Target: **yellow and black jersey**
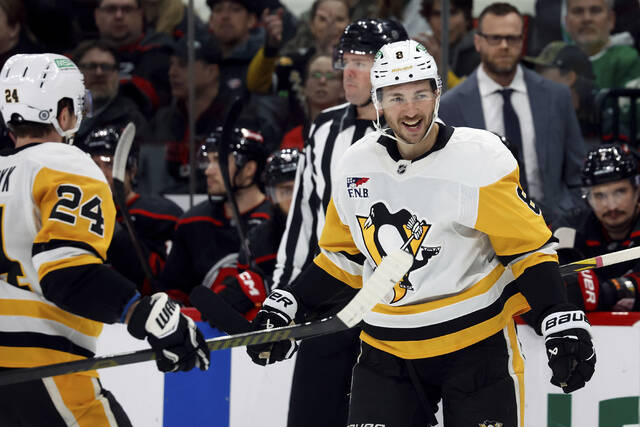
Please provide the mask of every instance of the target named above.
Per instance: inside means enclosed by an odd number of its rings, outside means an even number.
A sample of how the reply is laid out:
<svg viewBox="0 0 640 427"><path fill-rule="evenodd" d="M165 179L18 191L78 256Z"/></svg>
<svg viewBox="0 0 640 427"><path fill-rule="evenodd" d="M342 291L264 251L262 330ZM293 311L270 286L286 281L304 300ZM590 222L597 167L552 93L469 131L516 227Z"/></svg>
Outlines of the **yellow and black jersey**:
<svg viewBox="0 0 640 427"><path fill-rule="evenodd" d="M313 262L327 273L354 288L362 286L385 255L399 248L408 248L415 256L412 268L379 305L365 316L362 340L377 348L403 358L414 359L441 355L469 346L500 331L511 321L513 316L527 311L530 307L514 281L528 268L544 263L558 263L554 243L540 211L519 187L519 172L516 161L494 134L481 130L440 126L439 135L432 150L412 161L402 159L393 140L375 133L367 135L347 150L332 181L332 198L319 244L321 252Z"/></svg>
<svg viewBox="0 0 640 427"><path fill-rule="evenodd" d="M92 356L95 350L96 340L102 329L102 323L76 314L51 301L42 285L44 278L74 267L102 264L114 230L115 209L110 189L101 171L86 154L76 147L60 143L39 143L25 146L0 156L0 239L2 246L0 261L0 367L25 367L73 360ZM50 293L58 295L55 285L51 285ZM58 283L62 288L67 283Z"/></svg>

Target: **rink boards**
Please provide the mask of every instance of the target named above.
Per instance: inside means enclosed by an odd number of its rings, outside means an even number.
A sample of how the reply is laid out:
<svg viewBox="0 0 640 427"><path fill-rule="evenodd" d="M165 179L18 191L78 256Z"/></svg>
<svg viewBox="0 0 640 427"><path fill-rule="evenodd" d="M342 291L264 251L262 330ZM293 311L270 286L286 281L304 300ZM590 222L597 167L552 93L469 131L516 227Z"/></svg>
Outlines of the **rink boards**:
<svg viewBox="0 0 640 427"><path fill-rule="evenodd" d="M148 427L208 426L217 427L244 427L254 425L265 427L285 427L289 387L293 365L292 361L265 368L254 365L246 355L243 348L212 352L212 368L206 373L196 372L163 375L157 372L153 362L107 369L100 372L104 386L113 392L124 407L135 426ZM626 427L639 426L638 415L640 386L640 313L624 314L597 313L591 316L598 360L594 377L586 389L567 395L548 383L550 372L547 366L543 342L528 326L519 325L519 333L526 359L526 407L525 426L530 427L550 426L595 427ZM131 338L122 326L108 326L100 339L99 352L103 355L145 347L144 343ZM205 323L198 323L210 338L220 333Z"/></svg>

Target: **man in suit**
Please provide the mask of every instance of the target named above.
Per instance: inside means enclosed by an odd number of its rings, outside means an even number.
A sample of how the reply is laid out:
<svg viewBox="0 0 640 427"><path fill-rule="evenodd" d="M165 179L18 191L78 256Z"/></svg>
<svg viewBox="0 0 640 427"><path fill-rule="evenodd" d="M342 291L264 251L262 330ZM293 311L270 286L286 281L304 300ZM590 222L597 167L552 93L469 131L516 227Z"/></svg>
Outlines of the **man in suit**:
<svg viewBox="0 0 640 427"><path fill-rule="evenodd" d="M517 153L521 173L520 177L521 185L532 199L544 209L546 219L551 221L561 213L578 207L580 202L578 189L582 162L586 150L568 88L546 79L519 65L523 43L523 20L519 10L507 3L493 3L485 8L479 16L477 33L474 37L474 44L481 57L481 65L462 83L443 95L438 115L449 125L482 128L506 136Z"/></svg>

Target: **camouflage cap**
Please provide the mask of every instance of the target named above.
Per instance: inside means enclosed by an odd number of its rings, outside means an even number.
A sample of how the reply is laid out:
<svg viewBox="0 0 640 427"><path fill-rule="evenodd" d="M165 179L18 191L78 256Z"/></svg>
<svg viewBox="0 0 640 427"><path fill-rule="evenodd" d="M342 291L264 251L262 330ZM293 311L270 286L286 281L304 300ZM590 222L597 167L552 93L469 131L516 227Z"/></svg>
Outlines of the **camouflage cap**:
<svg viewBox="0 0 640 427"><path fill-rule="evenodd" d="M524 57L522 61L537 65L549 67L556 67L568 71L573 71L578 75L591 80L595 79L591 63L588 56L579 47L560 41L555 41L548 44L537 57Z"/></svg>

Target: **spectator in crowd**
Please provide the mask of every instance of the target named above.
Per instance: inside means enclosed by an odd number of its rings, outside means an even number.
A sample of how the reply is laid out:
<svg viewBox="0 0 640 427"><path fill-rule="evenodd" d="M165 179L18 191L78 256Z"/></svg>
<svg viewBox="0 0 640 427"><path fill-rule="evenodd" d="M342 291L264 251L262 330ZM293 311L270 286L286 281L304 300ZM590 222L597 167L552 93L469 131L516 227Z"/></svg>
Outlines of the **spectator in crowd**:
<svg viewBox="0 0 640 427"><path fill-rule="evenodd" d="M153 32L162 33L176 40L181 38L187 34L187 6L180 0L142 0L142 7L144 19L144 24L147 32ZM194 14L194 25L196 34L203 34L207 32L207 26L198 16Z"/></svg>
<svg viewBox="0 0 640 427"><path fill-rule="evenodd" d="M575 45L571 45L561 41L555 41L546 46L537 57L525 57L524 60L534 65L537 72L546 78L570 87L573 105L580 125L582 134L586 142L593 144L599 144L599 132L595 104L595 94L596 88L591 63L587 55Z"/></svg>
<svg viewBox="0 0 640 427"><path fill-rule="evenodd" d="M480 57L474 46L474 36L472 11L473 5L473 0L451 0L450 5L449 30L449 67L456 77L464 77L472 73L480 62ZM420 12L428 22L433 32L432 36L422 33L414 38L424 45L439 65L441 60L441 53L442 21L441 17L442 7L442 0L422 0L422 8Z"/></svg>
<svg viewBox="0 0 640 427"><path fill-rule="evenodd" d="M83 119L81 126L75 137L76 141L84 141L91 132L96 129L111 126L122 128L129 122L133 122L136 126L138 137L142 136L146 133L147 122L136 103L121 91L119 82L117 53L114 47L104 40L87 40L75 48L71 55L83 74L86 88L90 90L92 95L92 115ZM130 91L139 92L134 84L126 83L131 87Z"/></svg>
<svg viewBox="0 0 640 427"><path fill-rule="evenodd" d="M36 43L35 38L30 32L26 24L26 11L24 6L22 0L0 0L0 69L7 59L17 53L35 53L42 52L41 47ZM0 149L13 147L14 143L10 137L8 129L4 123L0 118Z"/></svg>
<svg viewBox="0 0 640 427"><path fill-rule="evenodd" d="M0 69L7 59L17 53L39 53L43 51L41 47L36 41L35 37L27 26L26 11L22 0L0 0Z"/></svg>
<svg viewBox="0 0 640 427"><path fill-rule="evenodd" d="M266 46L258 52L250 64L247 78L249 90L258 93L268 93L274 91L277 95L288 99L291 116L289 127L296 127L304 123L305 111L304 77L309 60L317 53L325 53L330 54L349 21L349 8L345 0L316 0L312 7L312 17L309 25L314 38L314 45L307 49L300 51L289 56L278 56L278 50L282 38L281 33L282 26L280 15L263 14L263 20L267 33Z"/></svg>
<svg viewBox="0 0 640 427"><path fill-rule="evenodd" d="M137 154L133 148L127 159L124 181L124 196L127 208L132 220L132 224L145 259L139 259L132 243L131 237L123 223L123 215L117 203L116 226L113 238L107 252L107 260L115 270L136 284L139 292L143 295L150 295L155 289L155 279L161 271L167 256L167 243L171 240L173 231L182 212L182 208L165 198L136 193L134 185L137 168ZM113 192L113 158L120 135L119 129L112 127L98 128L90 133L86 139L77 144L83 151L88 153L103 172ZM150 273L152 277L146 277L145 269ZM142 267L142 261L149 267Z"/></svg>
<svg viewBox="0 0 640 427"><path fill-rule="evenodd" d="M209 30L219 45L223 60L220 67L220 92L228 92L239 96L246 88L246 76L247 68L252 59L264 42L264 31L256 26L258 19L253 0L208 0L207 3L211 9L211 13L209 21Z"/></svg>
<svg viewBox="0 0 640 427"><path fill-rule="evenodd" d="M300 15L300 23L297 27L294 37L284 43L279 52L284 56L288 56L300 51L311 48L314 44L314 37L311 31L309 23L313 14L313 3L311 7ZM369 18L376 15L378 0L345 0L350 10L351 21L355 21L362 18Z"/></svg>
<svg viewBox="0 0 640 427"><path fill-rule="evenodd" d="M410 37L414 37L421 33L425 33L430 31L429 24L423 18L420 13L422 0L408 0L401 2L394 0L379 0L375 16L379 18L396 20L405 28Z"/></svg>
<svg viewBox="0 0 640 427"><path fill-rule="evenodd" d="M523 18L516 8L506 3L493 3L485 8L479 16L478 30L473 40L481 58L481 65L462 83L443 95L438 115L449 125L486 129L505 136L519 153L520 181L527 194L542 208L548 221L552 221L559 213L576 207L579 202L579 196L569 188L578 185L581 163L585 149L569 91L567 87L543 78L536 73L519 65L523 41Z"/></svg>
<svg viewBox="0 0 640 427"><path fill-rule="evenodd" d="M172 104L159 110L150 124L150 140L153 144L141 147L141 157L145 158L142 173L143 187L154 193L165 191L176 192L187 192L190 173L188 118L187 102L188 98L188 84L187 61L188 51L186 38L181 38L174 46L170 59L169 77L173 99ZM196 137L201 140L223 124L229 99L219 93L220 63L222 59L221 52L215 40L206 35L194 42L195 61L194 66L194 109ZM205 192L205 178L200 174L196 191L200 193ZM159 171L154 170L164 163L166 168ZM164 162L160 156L166 156Z"/></svg>
<svg viewBox="0 0 640 427"><path fill-rule="evenodd" d="M205 143L205 150L208 162L205 173L207 180L207 191L209 198L187 211L179 221L175 229L172 247L160 279L161 284L165 289L172 290L174 296L183 295L183 301L195 286L202 285L212 288L220 284L226 276L237 273L238 252L240 248L240 242L233 220L232 210L227 197L219 165L222 160L228 162L231 189L239 210L241 219L250 229L271 218L272 206L260 189L259 183L267 155L265 144L261 134L240 124L229 141L221 141L221 131L215 131ZM229 144L229 159L220 159L217 154L218 144Z"/></svg>
<svg viewBox="0 0 640 427"><path fill-rule="evenodd" d="M237 267L240 273L228 276L221 282L211 289L222 296L228 303L249 320L253 320L270 288L269 280L275 267L276 255L280 241L286 225L287 215L289 211L293 194L297 166L300 155L298 149L285 149L276 151L267 158L264 176L264 182L268 198L274 207L272 217L251 229L248 236L251 260L241 250Z"/></svg>
<svg viewBox="0 0 640 427"><path fill-rule="evenodd" d="M615 24L615 15L613 9L613 0L567 0L566 29L573 42L583 50L591 58L597 86L601 88L609 88L622 87L629 81L640 76L640 58L635 48L627 44L634 44L627 32L612 38L611 33ZM620 44L626 36L627 40L626 44Z"/></svg>
<svg viewBox="0 0 640 427"><path fill-rule="evenodd" d="M305 73L304 82L303 97L300 101L305 106L303 122L289 131L284 137L281 144L281 148L295 148L302 150L311 125L322 111L330 107L340 104L344 101L344 92L342 84L342 71L333 68L333 60L332 56L328 54L320 53L311 58Z"/></svg>
<svg viewBox="0 0 640 427"><path fill-rule="evenodd" d="M167 71L168 71L171 40L167 35L159 32L144 32L143 12L141 6L141 0L100 0L95 10L94 15L100 38L109 41L117 47L120 63L119 75L121 79L131 80L147 96L155 110L169 103L170 97L170 90Z"/></svg>
<svg viewBox="0 0 640 427"><path fill-rule="evenodd" d="M583 195L587 203L582 210L565 217L554 231L561 248L558 252L561 263L571 262L586 258L598 256L637 246L640 242L640 179L636 157L618 145L608 144L593 149L587 154L582 172ZM565 278L569 299L588 311L640 311L640 299L637 294L640 284L640 263L636 259L629 261L593 270L586 270Z"/></svg>

